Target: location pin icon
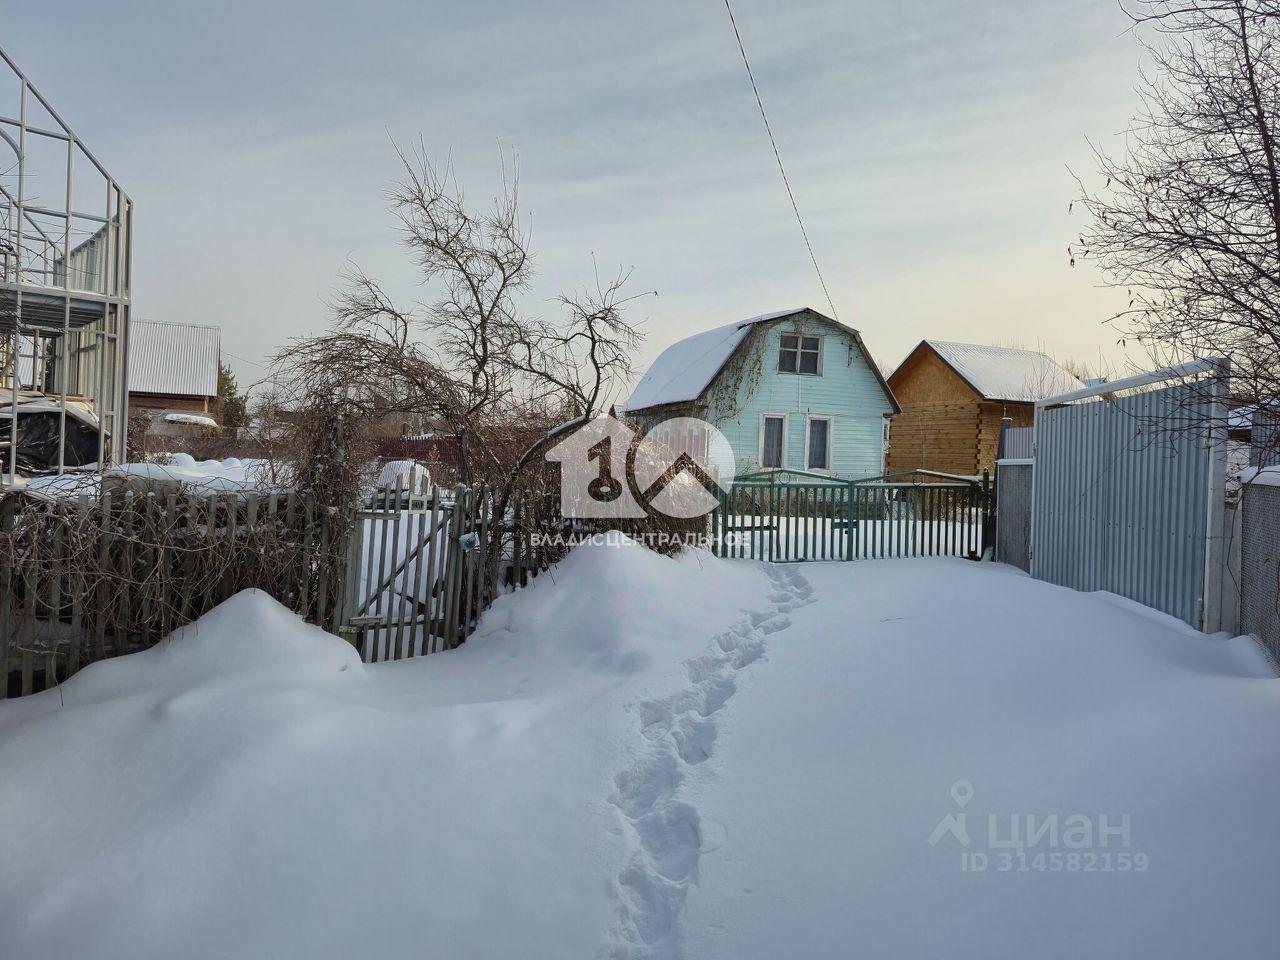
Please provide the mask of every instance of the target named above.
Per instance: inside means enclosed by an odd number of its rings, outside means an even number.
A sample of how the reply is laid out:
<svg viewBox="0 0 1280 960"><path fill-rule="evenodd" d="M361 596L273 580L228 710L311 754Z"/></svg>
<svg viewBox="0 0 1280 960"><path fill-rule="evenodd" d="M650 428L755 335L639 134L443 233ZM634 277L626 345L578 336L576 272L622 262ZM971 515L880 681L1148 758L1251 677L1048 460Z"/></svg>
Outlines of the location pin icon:
<svg viewBox="0 0 1280 960"><path fill-rule="evenodd" d="M958 780L950 787L950 795L958 806L963 809L972 798L974 794L974 789L971 783L966 780Z"/></svg>

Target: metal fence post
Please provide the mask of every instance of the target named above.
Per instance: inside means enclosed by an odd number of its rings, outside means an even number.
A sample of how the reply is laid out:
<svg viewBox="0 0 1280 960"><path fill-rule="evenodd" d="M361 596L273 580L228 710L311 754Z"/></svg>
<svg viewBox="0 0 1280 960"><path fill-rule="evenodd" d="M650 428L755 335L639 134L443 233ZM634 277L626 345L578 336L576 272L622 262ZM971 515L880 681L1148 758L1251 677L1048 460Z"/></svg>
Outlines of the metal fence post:
<svg viewBox="0 0 1280 960"><path fill-rule="evenodd" d="M855 487L853 481L848 481L845 487L845 531L844 560L849 561L854 560L854 553L856 522L854 507L854 493Z"/></svg>

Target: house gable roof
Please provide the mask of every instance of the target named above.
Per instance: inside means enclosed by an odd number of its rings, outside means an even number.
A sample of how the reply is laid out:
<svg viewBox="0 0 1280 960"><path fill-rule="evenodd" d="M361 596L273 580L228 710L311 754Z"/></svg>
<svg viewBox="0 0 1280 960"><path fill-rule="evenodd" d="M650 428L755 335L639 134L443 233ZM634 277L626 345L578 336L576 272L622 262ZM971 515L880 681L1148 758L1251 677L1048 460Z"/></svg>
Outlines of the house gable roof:
<svg viewBox="0 0 1280 960"><path fill-rule="evenodd" d="M138 393L149 393L199 397L217 396L220 359L220 328L212 326L134 319L129 322L128 365L128 391Z"/></svg>
<svg viewBox="0 0 1280 960"><path fill-rule="evenodd" d="M654 360L622 408L628 413L671 404L691 402L699 399L746 340L752 328L759 324L804 314L808 314L849 334L854 340L881 387L895 414L901 410L887 382L867 350L858 332L808 307L802 307L764 314L699 333L670 345Z"/></svg>
<svg viewBox="0 0 1280 960"><path fill-rule="evenodd" d="M1084 384L1043 352L930 339L925 339L918 344L890 376L891 381L898 377L922 350L927 350L937 356L985 401L1031 402L1082 388Z"/></svg>

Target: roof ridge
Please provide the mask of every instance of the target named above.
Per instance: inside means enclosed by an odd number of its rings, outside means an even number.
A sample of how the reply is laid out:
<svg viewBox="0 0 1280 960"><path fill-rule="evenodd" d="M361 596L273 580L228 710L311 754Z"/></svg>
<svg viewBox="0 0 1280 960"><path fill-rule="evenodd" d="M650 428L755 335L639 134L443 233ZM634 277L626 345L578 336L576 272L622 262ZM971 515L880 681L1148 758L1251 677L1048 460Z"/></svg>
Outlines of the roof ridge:
<svg viewBox="0 0 1280 960"><path fill-rule="evenodd" d="M146 318L134 317L129 320L131 324L143 323L156 325L179 326L220 331L220 325L214 324L200 324L183 321L177 321L161 320Z"/></svg>
<svg viewBox="0 0 1280 960"><path fill-rule="evenodd" d="M1046 357L1052 360L1052 355L1044 351L1023 347L1001 346L1003 345L974 343L966 341L957 341L934 338L925 338L923 342L931 344L943 344L951 346L970 347L982 349L997 350L1006 352L1031 354Z"/></svg>
<svg viewBox="0 0 1280 960"><path fill-rule="evenodd" d="M1012 402L1027 402L1079 388L1081 381L1053 356L1041 350L925 338L908 355L893 373L895 377L903 370L909 360L926 347L985 400L1000 400Z"/></svg>

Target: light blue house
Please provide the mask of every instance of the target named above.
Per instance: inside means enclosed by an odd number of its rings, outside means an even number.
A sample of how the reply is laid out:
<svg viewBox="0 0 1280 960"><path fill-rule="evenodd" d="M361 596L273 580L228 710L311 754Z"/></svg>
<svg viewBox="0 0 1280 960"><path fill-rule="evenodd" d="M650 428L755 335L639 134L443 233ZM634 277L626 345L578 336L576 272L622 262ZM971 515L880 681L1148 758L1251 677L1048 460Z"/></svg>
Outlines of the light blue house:
<svg viewBox="0 0 1280 960"><path fill-rule="evenodd" d="M762 470L789 469L854 480L884 474L889 420L902 411L857 331L806 307L766 314L700 333L671 345L656 359L624 405L624 412L646 429L663 420L678 416L695 416L712 423L726 436L734 452L738 476Z"/></svg>

